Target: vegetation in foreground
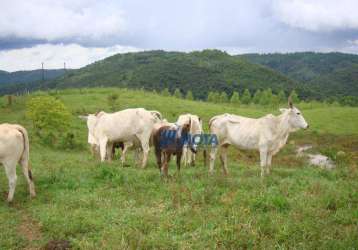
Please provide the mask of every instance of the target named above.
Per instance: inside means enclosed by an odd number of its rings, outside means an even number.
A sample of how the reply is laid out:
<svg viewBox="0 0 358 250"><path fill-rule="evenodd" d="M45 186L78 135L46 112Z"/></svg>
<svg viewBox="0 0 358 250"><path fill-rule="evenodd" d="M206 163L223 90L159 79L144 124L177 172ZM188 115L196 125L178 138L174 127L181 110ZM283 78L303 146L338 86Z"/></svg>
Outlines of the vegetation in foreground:
<svg viewBox="0 0 358 250"><path fill-rule="evenodd" d="M143 92L120 89L84 89L78 90L51 91L51 95L63 102L73 115L69 129L74 136L75 143L70 148L63 147L59 139L49 146L47 141L36 135L34 128L26 115L26 102L35 95L44 95L37 92L30 96L17 98L10 108L4 103L0 111L0 122L17 122L28 128L31 138L31 159L38 196L30 201L24 179L18 170L18 184L13 205L7 205L4 198L0 205L0 249L39 248L54 240L69 241L72 247L83 249L159 248L163 249L214 248L257 248L354 249L358 247L358 175L357 171L358 153L358 109L345 107L305 107L301 110L313 129L294 134L286 146L273 160L274 168L272 174L263 180L259 177L258 156L256 152L230 152L229 167L230 173L228 177L222 176L218 161L215 176L208 176L207 171L200 160L196 167L183 168L180 175L176 174L173 160L169 171L172 177L167 180L161 179L152 154L148 167L144 170L135 168L131 159L128 167L121 167L119 161L101 164L91 157L86 145L87 137L86 125L75 116L101 110L122 109L132 107L142 107L159 110L169 121L174 121L178 115L187 112L198 113L204 120L205 126L211 116L225 112L257 117L275 111L254 106L237 106L230 104L214 104L190 101ZM306 165L303 159L294 157L296 146L309 143L314 145L314 149L333 158L338 167L332 171L322 170ZM8 188L5 173L0 171L1 194L5 194ZM118 98L110 98L115 93Z"/></svg>

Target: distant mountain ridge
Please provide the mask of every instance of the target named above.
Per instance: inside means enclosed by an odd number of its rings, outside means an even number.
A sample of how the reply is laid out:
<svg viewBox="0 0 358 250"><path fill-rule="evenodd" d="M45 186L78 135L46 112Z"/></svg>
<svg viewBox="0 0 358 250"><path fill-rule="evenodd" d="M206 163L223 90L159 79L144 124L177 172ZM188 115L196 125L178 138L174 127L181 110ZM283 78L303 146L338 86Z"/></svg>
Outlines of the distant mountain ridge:
<svg viewBox="0 0 358 250"><path fill-rule="evenodd" d="M317 98L324 99L329 96L341 97L344 96L358 96L358 55L348 54L335 52L329 53L301 52L283 54L279 53L267 54L250 54L238 55L239 58L245 59L250 62L265 66L277 71L285 75L290 78L301 82L312 90Z"/></svg>
<svg viewBox="0 0 358 250"><path fill-rule="evenodd" d="M49 88L58 87L56 88L99 86L113 86L131 88L143 88L147 90L153 90L160 91L167 87L172 92L178 87L184 95L190 89L193 93L195 98L205 100L209 91L224 91L230 95L234 91L238 91L242 93L247 87L253 94L256 89L266 89L270 87L275 93L282 89L288 92L295 88L300 89L300 83L289 78L269 68L254 64L221 51L215 50L203 50L205 51L187 53L181 52L149 51L133 53L118 54L92 64L58 78L48 84Z"/></svg>
<svg viewBox="0 0 358 250"><path fill-rule="evenodd" d="M243 93L244 89L249 89L252 95L257 90L271 88L274 93L284 90L287 94L294 88L302 99L325 99L330 98L337 99L348 96L358 99L358 55L338 53L318 53L310 52L279 54L248 54L233 56L218 50L206 50L187 53L181 52L168 52L159 50L119 54L109 57L76 70L70 70L65 73L63 70L46 71L45 82L41 81L42 77L40 70L25 74L21 72L14 72L12 79L20 79L17 84L1 84L1 79L5 79L9 73L0 71L0 94L13 93L42 88L74 88L106 86L112 86L161 91L166 87L172 92L177 88L184 94L190 89L196 99L206 99L209 91L226 92L229 96L235 91Z"/></svg>
<svg viewBox="0 0 358 250"><path fill-rule="evenodd" d="M1 70L0 71L0 84L19 83L28 83L30 82L42 80L42 72L41 68L36 70L21 71L9 72ZM45 69L44 72L45 80L50 80L63 75L66 71L67 70L61 69Z"/></svg>

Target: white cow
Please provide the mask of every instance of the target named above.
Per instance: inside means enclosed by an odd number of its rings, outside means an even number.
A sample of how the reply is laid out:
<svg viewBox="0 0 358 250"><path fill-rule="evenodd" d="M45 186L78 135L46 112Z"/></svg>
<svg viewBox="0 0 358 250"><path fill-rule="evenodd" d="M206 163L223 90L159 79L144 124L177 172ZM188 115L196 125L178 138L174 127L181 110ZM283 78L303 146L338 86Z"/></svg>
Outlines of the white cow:
<svg viewBox="0 0 358 250"><path fill-rule="evenodd" d="M110 113L101 112L95 115L91 114L82 118L86 118L89 133L88 136L88 142L92 145L99 146L101 161L104 161L107 155L110 160L112 151L113 143L118 142L123 142L125 146L125 152L135 142L139 141L143 154L142 167L145 167L147 160L149 149L149 141L154 124L160 121L161 116L159 112L155 111L148 111L142 108L135 109L128 109L114 113L108 114Z"/></svg>
<svg viewBox="0 0 358 250"><path fill-rule="evenodd" d="M0 125L0 162L4 165L9 184L8 202L12 202L15 190L17 177L16 172L16 166L18 163L22 166L23 174L24 174L28 184L31 197L35 197L35 187L32 178L32 173L29 167L29 142L28 135L26 129L19 125L5 123Z"/></svg>
<svg viewBox="0 0 358 250"><path fill-rule="evenodd" d="M297 130L301 128L307 129L309 126L299 110L293 106L291 101L289 101L289 109L280 109L281 113L278 117L271 114L265 116L257 119L248 118L240 116L228 114L225 114L213 117L209 122L209 127L212 134L216 134L218 139L219 145L216 147L212 147L210 155L210 173L213 173L215 157L218 149L220 147L221 155L221 161L224 173L227 174L227 149L230 144L240 149L255 149L260 151L260 157L261 175L262 177L270 172L271 161L273 156L285 145L289 135L289 133Z"/></svg>
<svg viewBox="0 0 358 250"><path fill-rule="evenodd" d="M204 133L203 132L202 126L202 122L201 118L196 115L191 114L187 113L189 114L184 114L179 116L177 122L175 123L181 126L182 126L189 123L191 124L190 131L191 136L192 136ZM184 166L186 166L190 164L194 166L195 164L195 155L186 145L183 149L183 158ZM196 149L195 145L193 145L195 150Z"/></svg>

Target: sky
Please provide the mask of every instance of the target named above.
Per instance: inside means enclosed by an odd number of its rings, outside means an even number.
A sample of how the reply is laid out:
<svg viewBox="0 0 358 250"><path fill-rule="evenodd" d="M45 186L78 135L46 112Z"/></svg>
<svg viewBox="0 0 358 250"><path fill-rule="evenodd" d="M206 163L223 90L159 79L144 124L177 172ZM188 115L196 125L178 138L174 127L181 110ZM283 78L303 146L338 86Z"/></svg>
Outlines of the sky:
<svg viewBox="0 0 358 250"><path fill-rule="evenodd" d="M221 49L231 54L254 53L263 53L308 51L327 52L335 51L358 54L358 0L352 0L225 0L76 0L0 0L0 70L12 71L38 69L43 61L46 68L62 68L65 61L68 68L79 68L114 54L158 49L170 51L182 51L187 52L206 49Z"/></svg>

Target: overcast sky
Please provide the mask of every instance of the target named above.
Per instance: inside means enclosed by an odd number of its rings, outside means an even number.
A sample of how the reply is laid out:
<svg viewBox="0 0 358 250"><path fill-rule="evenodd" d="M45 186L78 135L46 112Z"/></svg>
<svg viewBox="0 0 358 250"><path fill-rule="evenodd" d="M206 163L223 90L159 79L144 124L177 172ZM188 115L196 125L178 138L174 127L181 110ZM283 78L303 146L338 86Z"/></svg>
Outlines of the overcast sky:
<svg viewBox="0 0 358 250"><path fill-rule="evenodd" d="M76 68L117 53L158 49L174 51L189 51L213 48L224 50L231 54L254 52L260 53L306 51L338 51L358 54L358 0L352 0L226 0L74 0L0 0L0 69L9 71L35 69L40 67L43 61L46 68L62 68L64 60L69 68Z"/></svg>

